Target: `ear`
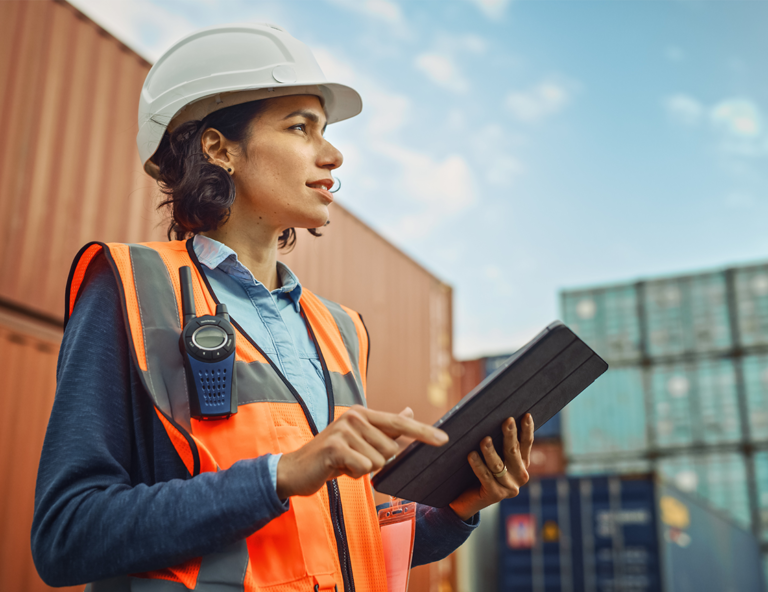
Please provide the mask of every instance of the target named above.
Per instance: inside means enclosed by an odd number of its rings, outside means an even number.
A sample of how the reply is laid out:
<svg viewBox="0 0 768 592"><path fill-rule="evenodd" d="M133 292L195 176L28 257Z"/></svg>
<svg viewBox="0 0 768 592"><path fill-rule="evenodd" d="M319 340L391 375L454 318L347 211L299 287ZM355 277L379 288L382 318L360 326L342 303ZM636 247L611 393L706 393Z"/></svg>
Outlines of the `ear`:
<svg viewBox="0 0 768 592"><path fill-rule="evenodd" d="M203 133L201 137L201 150L208 161L225 169L231 169L233 164L232 162L231 153L228 149L230 142L217 130L213 128L208 128Z"/></svg>

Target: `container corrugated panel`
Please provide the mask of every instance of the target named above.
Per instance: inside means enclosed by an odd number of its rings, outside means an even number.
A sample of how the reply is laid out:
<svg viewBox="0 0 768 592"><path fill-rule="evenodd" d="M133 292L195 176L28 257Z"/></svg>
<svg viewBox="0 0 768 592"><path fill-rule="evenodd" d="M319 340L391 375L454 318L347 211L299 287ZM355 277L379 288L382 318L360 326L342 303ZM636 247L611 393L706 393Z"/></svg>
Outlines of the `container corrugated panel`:
<svg viewBox="0 0 768 592"><path fill-rule="evenodd" d="M566 466L562 443L559 441L534 441L532 448L528 470L529 474L533 476L551 476L564 474Z"/></svg>
<svg viewBox="0 0 768 592"><path fill-rule="evenodd" d="M505 500L501 503L499 590L520 592L599 591L631 590L635 592L656 592L662 589L655 515L656 511L653 482L649 480L624 480L614 477L602 477L549 479L532 481L516 498Z"/></svg>
<svg viewBox="0 0 768 592"><path fill-rule="evenodd" d="M576 459L580 456L591 454L607 454L619 452L644 452L648 447L646 432L646 413L643 392L642 371L635 367L624 367L609 370L563 409L563 438L569 459Z"/></svg>
<svg viewBox="0 0 768 592"><path fill-rule="evenodd" d="M711 352L728 350L732 345L726 290L725 274L721 272L647 282L644 289L645 293L644 303L648 340L648 352L651 357L661 357L691 352Z"/></svg>
<svg viewBox="0 0 768 592"><path fill-rule="evenodd" d="M721 510L738 523L746 527L750 522L749 500L746 459L741 453L692 453L665 457L658 461L658 471L683 491L693 493L708 501L712 506Z"/></svg>
<svg viewBox="0 0 768 592"><path fill-rule="evenodd" d="M610 476L533 480L518 496L500 503L498 590L520 592L722 592L726 590L759 592L764 589L759 546L751 533L739 528L700 502L663 483L658 484L648 477L628 479Z"/></svg>
<svg viewBox="0 0 768 592"><path fill-rule="evenodd" d="M631 361L639 359L641 354L640 343L641 336L638 309L637 291L633 284L586 291L567 291L562 293L562 308L565 323L603 358L609 361Z"/></svg>
<svg viewBox="0 0 768 592"><path fill-rule="evenodd" d="M741 428L734 366L731 360L705 360L698 362L656 365L649 370L653 411L651 422L656 446L664 447L702 443L723 443L736 442L741 439Z"/></svg>
<svg viewBox="0 0 768 592"><path fill-rule="evenodd" d="M459 362L460 372L460 396L464 397L476 387L484 378L484 368L483 359L477 359L473 360L468 360Z"/></svg>
<svg viewBox="0 0 768 592"><path fill-rule="evenodd" d="M623 474L638 474L647 473L652 470L652 463L648 460L644 458L635 458L617 459L612 456L599 459L582 460L577 458L571 459L567 466L567 474L573 476L596 475Z"/></svg>
<svg viewBox="0 0 768 592"><path fill-rule="evenodd" d="M164 235L155 206L159 194L155 182L142 171L136 148L138 98L149 64L66 3L47 0L35 2L20 1L0 2L0 108L6 123L5 133L0 136L0 298L20 302L33 309L63 317L63 293L69 267L76 252L89 240L132 242L163 239Z"/></svg>
<svg viewBox="0 0 768 592"><path fill-rule="evenodd" d="M747 402L749 422L750 438L757 441L768 441L768 355L749 355L741 359Z"/></svg>
<svg viewBox="0 0 768 592"><path fill-rule="evenodd" d="M541 439L557 439L561 437L561 414L559 412L542 426L536 426L535 437ZM493 356L486 357L482 360L484 364L484 378L492 374L501 367L512 354L512 353L503 355Z"/></svg>
<svg viewBox="0 0 768 592"><path fill-rule="evenodd" d="M25 317L0 310L0 357L3 361L3 370L0 374L0 401L3 411L0 415L0 470L3 477L0 481L0 584L0 590L7 591L41 592L53 590L41 581L33 564L30 547L30 535L34 502L34 490L38 463L48 418L54 397L56 364L61 331L29 321ZM57 589L71 591L80 590L83 586Z"/></svg>
<svg viewBox="0 0 768 592"><path fill-rule="evenodd" d="M748 347L768 344L768 265L760 265L736 269L734 274L739 334L741 345Z"/></svg>

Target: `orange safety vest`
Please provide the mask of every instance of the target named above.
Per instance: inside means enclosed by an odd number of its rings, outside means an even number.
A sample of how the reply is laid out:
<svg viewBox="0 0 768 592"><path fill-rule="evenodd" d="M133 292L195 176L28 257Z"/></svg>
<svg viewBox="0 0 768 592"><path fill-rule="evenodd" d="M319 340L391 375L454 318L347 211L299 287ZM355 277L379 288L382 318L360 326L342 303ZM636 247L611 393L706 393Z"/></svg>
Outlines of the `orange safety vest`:
<svg viewBox="0 0 768 592"><path fill-rule="evenodd" d="M67 320L73 311L89 264L100 251L104 253L114 273L120 290L133 361L171 442L191 475L226 469L237 461L270 453L289 453L312 440L317 430L298 392L233 318L237 339L235 368L239 401L238 413L225 420L201 421L190 418L184 371L178 344L181 327L181 299L178 269L191 266L197 315L214 314L217 301L189 241L136 244L89 243L76 255L67 284ZM385 565L377 516L369 476L356 480L343 476L329 482L312 496L291 498L289 510L241 542L212 555L189 560L184 564L142 574L134 574L88 584L92 592L141 590L146 592L201 591L281 592L330 590L375 592L387 590ZM368 339L360 314L303 290L299 303L318 348L331 404L329 422L355 404L365 404Z"/></svg>

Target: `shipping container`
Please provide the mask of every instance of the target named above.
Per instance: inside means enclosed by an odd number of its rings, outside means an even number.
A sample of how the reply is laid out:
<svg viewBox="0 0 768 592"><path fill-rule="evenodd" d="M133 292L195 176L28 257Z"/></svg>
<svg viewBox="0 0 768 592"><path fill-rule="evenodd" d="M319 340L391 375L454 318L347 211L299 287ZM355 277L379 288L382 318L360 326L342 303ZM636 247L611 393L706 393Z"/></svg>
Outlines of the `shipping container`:
<svg viewBox="0 0 768 592"><path fill-rule="evenodd" d="M725 276L724 272L719 272L644 282L644 313L646 318L648 341L648 354L652 357L664 357L691 352L713 352L727 350L732 346Z"/></svg>
<svg viewBox="0 0 768 592"><path fill-rule="evenodd" d="M56 366L61 329L53 324L32 319L28 316L0 308L0 355L3 360L3 371L0 375L0 403L4 412L0 415L0 470L3 477L0 481L0 590L7 591L41 592L51 589L38 578L33 562L29 539L32 521L36 473L47 422L54 396ZM78 588L61 588L66 591L82 590Z"/></svg>
<svg viewBox="0 0 768 592"><path fill-rule="evenodd" d="M50 315L63 317L63 291L72 258L87 241L134 242L165 239L165 230L161 214L156 211L160 193L155 182L143 172L136 148L138 98L150 64L64 1L0 1L0 106L6 122L6 133L0 137L0 297Z"/></svg>
<svg viewBox="0 0 768 592"><path fill-rule="evenodd" d="M682 491L693 493L706 500L714 507L729 515L732 519L745 528L750 526L750 513L747 468L747 457L737 452L704 452L670 455L658 460L657 471Z"/></svg>
<svg viewBox="0 0 768 592"><path fill-rule="evenodd" d="M742 437L734 363L729 359L705 359L693 362L654 365L649 368L652 417L650 419L655 446L660 448L707 443L711 444L739 442Z"/></svg>
<svg viewBox="0 0 768 592"><path fill-rule="evenodd" d="M743 377L748 413L750 439L758 441L768 441L768 355L747 355L742 358Z"/></svg>
<svg viewBox="0 0 768 592"><path fill-rule="evenodd" d="M553 440L537 441L535 439L531 450L530 463L528 470L529 474L533 476L550 476L561 475L565 473L566 465L562 442L559 440Z"/></svg>
<svg viewBox="0 0 768 592"><path fill-rule="evenodd" d="M588 459L572 458L568 458L567 471L568 475L573 476L620 474L639 474L651 472L653 469L653 464L649 459L642 457L616 458L615 456L610 455L604 457Z"/></svg>
<svg viewBox="0 0 768 592"><path fill-rule="evenodd" d="M631 478L607 476L532 480L517 497L501 502L497 544L499 552L497 590L515 592L761 592L764 587L759 545L751 533L738 527L701 500L687 495L664 482L648 476Z"/></svg>
<svg viewBox="0 0 768 592"><path fill-rule="evenodd" d="M581 456L593 454L629 453L642 453L648 449L646 412L643 392L642 369L638 367L619 367L608 371L565 407L562 413L564 418L563 439L569 462Z"/></svg>
<svg viewBox="0 0 768 592"><path fill-rule="evenodd" d="M638 295L636 287L631 285L615 286L591 290L576 290L563 292L561 302L564 322L600 355L609 362L638 360L641 355L641 330L638 313Z"/></svg>
<svg viewBox="0 0 768 592"><path fill-rule="evenodd" d="M740 344L745 347L768 345L768 265L760 265L744 267L736 269L734 274L735 294Z"/></svg>

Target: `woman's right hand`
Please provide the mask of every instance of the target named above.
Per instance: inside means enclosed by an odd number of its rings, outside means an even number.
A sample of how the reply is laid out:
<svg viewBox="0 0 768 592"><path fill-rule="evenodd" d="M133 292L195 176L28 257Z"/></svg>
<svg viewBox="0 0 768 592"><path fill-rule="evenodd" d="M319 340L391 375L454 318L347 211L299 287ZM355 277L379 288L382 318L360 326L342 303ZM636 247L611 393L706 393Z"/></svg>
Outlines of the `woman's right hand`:
<svg viewBox="0 0 768 592"><path fill-rule="evenodd" d="M441 430L413 420L411 410L406 408L400 415L372 410L356 404L329 425L312 440L296 451L282 455L277 466L277 495L282 500L294 495L305 496L315 493L328 481L341 475L346 475L356 479L379 469L401 449L396 439L401 437L418 440L433 446L441 446L448 442L448 435Z"/></svg>

